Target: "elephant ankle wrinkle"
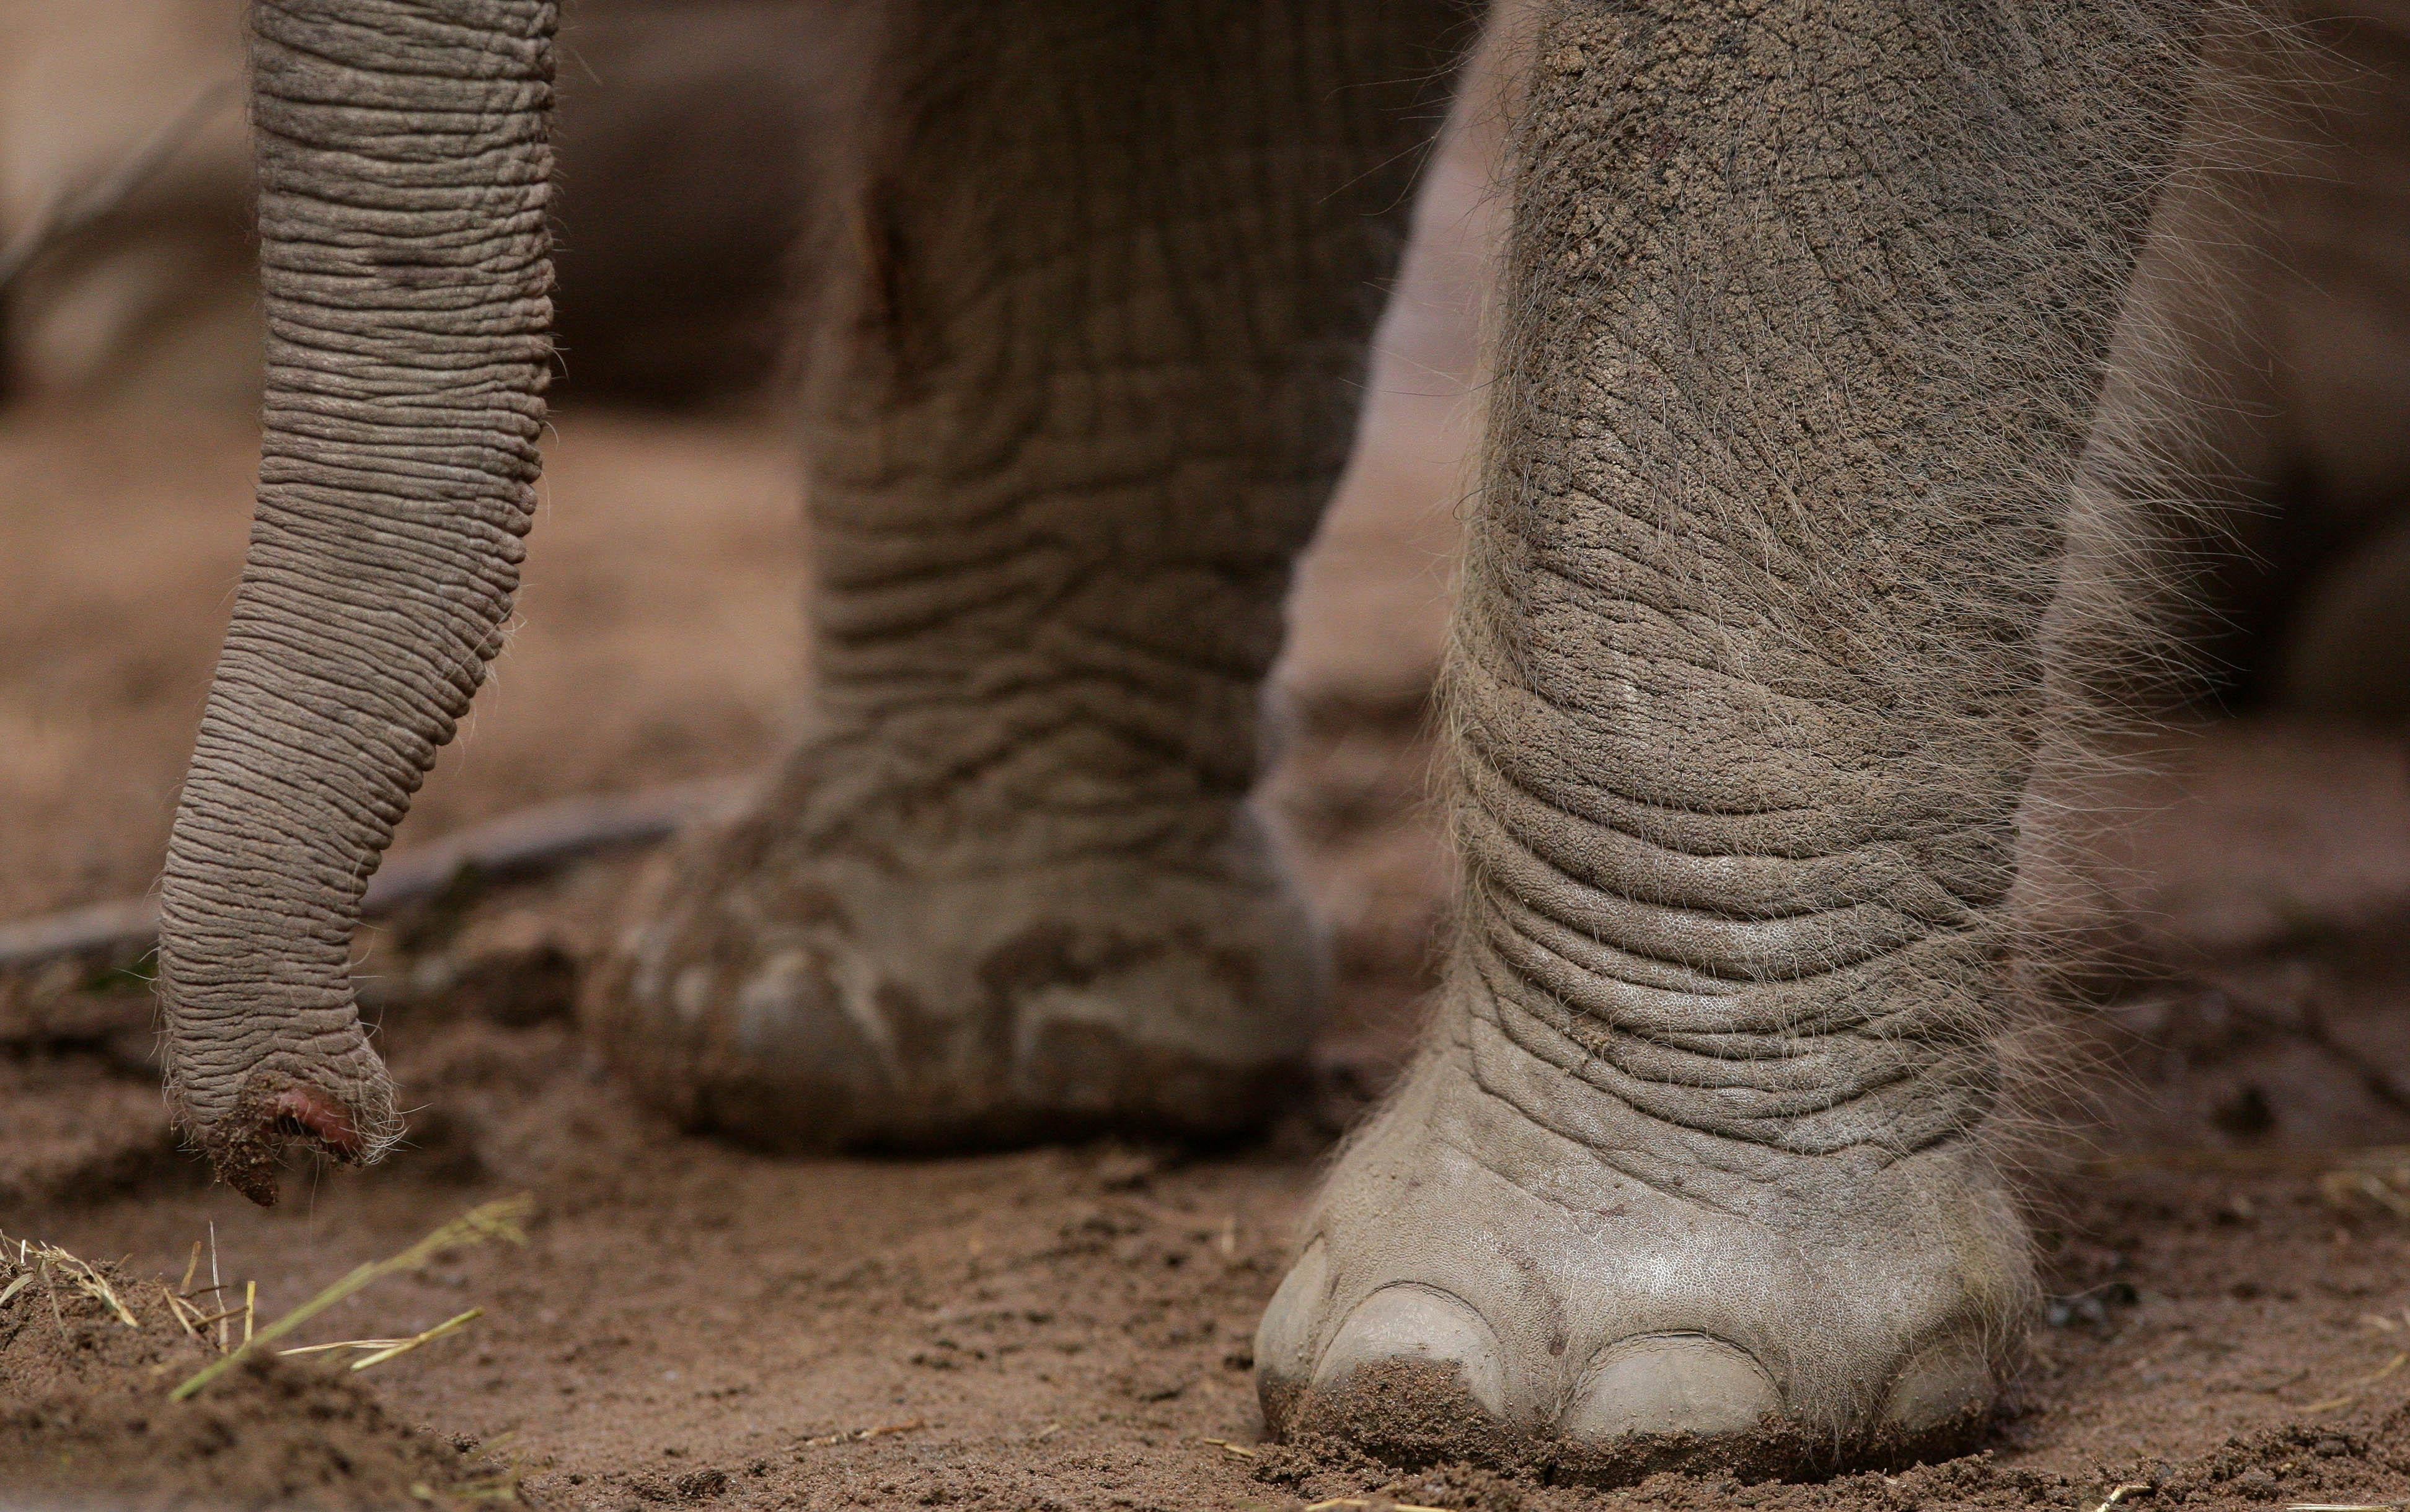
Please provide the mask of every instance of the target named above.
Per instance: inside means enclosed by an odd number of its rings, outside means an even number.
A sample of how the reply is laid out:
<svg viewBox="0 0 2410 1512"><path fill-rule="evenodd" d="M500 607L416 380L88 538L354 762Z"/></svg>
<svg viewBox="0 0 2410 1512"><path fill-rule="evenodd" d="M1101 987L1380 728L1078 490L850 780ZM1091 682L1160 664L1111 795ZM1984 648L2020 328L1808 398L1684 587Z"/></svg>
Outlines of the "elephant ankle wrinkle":
<svg viewBox="0 0 2410 1512"><path fill-rule="evenodd" d="M1663 1012L1673 994L1655 992L1655 1011L1602 1012L1577 1005L1478 949L1450 990L1463 1007L1454 1034L1475 1083L1533 1119L1591 1148L1663 1143L1668 1131L1709 1165L1721 1148L1753 1168L1770 1157L1822 1158L1854 1149L1886 1162L1975 1134L1986 1125L2003 1089L2005 1071L1995 1041L2006 1019L1981 992L1931 977L1911 980L1912 990L1857 976L1834 992L1741 995L1753 1000L1738 1013L1725 1001L1702 1001L1678 1023Z"/></svg>

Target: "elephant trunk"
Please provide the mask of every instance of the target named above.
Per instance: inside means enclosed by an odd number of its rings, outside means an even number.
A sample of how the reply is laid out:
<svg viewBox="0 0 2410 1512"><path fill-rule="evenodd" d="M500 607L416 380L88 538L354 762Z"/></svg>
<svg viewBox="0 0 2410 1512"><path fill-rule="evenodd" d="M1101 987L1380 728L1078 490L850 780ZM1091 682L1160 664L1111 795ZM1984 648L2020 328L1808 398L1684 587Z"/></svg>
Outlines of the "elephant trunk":
<svg viewBox="0 0 2410 1512"><path fill-rule="evenodd" d="M225 1180L261 1203L274 1201L276 1159L290 1138L348 1161L374 1160L399 1131L390 1079L360 1024L349 973L352 935L366 886L438 749L452 736L501 640L535 500L551 313L546 218L553 0L255 0L253 76L267 367L262 467L247 561L181 800L163 879L159 973L168 1094L176 1116Z"/></svg>

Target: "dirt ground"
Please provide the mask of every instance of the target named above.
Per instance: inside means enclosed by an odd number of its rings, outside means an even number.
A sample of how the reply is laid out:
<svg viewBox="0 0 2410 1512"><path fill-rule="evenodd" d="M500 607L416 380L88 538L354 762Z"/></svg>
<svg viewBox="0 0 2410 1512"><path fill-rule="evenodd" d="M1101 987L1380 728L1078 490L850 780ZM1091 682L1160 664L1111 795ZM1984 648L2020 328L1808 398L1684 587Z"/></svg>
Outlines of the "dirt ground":
<svg viewBox="0 0 2410 1512"><path fill-rule="evenodd" d="M1248 1343L1322 1156L1396 1062L1425 980L1447 879L1426 806L1425 690L1444 608L1449 488L1443 472L1394 451L1359 483L1307 579L1288 689L1297 739L1269 798L1337 935L1343 985L1315 1098L1259 1144L1205 1152L1106 1144L933 1161L774 1159L674 1134L628 1103L568 1022L573 986L642 857L598 859L536 884L456 892L369 931L364 989L414 1114L411 1145L375 1173L297 1173L272 1212L210 1187L163 1130L139 974L67 962L0 982L0 1505L655 1507L1284 1508L1344 1497L1484 1509L1646 1505L1862 1509L2403 1504L2410 1488L2410 757L2397 738L2266 724L2202 731L2138 795L2109 894L2139 964L2098 1012L2112 1063L2035 1187L2054 1301L2014 1401L1984 1453L1951 1463L1790 1487L1667 1476L1617 1490L1554 1486L1468 1466L1378 1466L1330 1446L1261 1443ZM404 845L550 797L755 770L776 751L800 667L795 507L777 425L753 418L667 422L573 411L562 417L518 635L468 735L427 788ZM0 412L0 539L12 564L0 642L0 919L141 890L152 876L243 532L250 431L202 416ZM254 1280L263 1321L482 1202L532 1193L524 1246L490 1242L375 1284L283 1343L408 1335L474 1306L484 1315L456 1333L356 1375L324 1353L240 1371L183 1404L166 1391L215 1351L184 1335L166 1297L208 1238L228 1289ZM61 1261L19 1260L18 1239L103 1261L132 1328Z"/></svg>

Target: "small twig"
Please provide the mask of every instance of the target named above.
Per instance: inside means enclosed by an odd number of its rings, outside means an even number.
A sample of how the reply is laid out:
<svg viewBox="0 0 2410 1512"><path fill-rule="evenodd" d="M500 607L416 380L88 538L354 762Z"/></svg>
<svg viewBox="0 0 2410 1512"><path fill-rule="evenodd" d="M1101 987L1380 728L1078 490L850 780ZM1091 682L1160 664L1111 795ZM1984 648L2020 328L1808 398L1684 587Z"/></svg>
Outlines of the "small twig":
<svg viewBox="0 0 2410 1512"><path fill-rule="evenodd" d="M576 798L523 810L392 856L373 878L361 903L363 914L376 915L441 893L467 870L495 879L531 876L600 850L645 845L663 841L690 823L729 810L749 785L741 780L714 779L667 785L635 793ZM108 902L0 925L0 969L33 967L61 957L144 948L155 941L158 920L156 899L141 898ZM151 1012L147 998L139 1001L142 1013Z"/></svg>
<svg viewBox="0 0 2410 1512"><path fill-rule="evenodd" d="M2387 1363L2369 1375L2347 1383L2342 1394L2306 1406L2303 1410L2309 1413L2322 1413L2340 1409L2352 1404L2362 1390L2393 1375L2410 1362L2410 1352L2396 1352Z"/></svg>
<svg viewBox="0 0 2410 1512"><path fill-rule="evenodd" d="M840 1444L864 1441L889 1435L917 1431L926 1426L925 1419L915 1419L908 1422L850 1430L807 1438L801 1441L802 1447L824 1447Z"/></svg>
<svg viewBox="0 0 2410 1512"><path fill-rule="evenodd" d="M1256 1459L1259 1455L1256 1449L1244 1447L1226 1439L1206 1436L1199 1441L1204 1444L1215 1447L1233 1457L1249 1460Z"/></svg>
<svg viewBox="0 0 2410 1512"><path fill-rule="evenodd" d="M2390 1072L2342 1040L2332 1030L2313 984L2287 1000L2272 1000L2219 983L2213 988L2224 997L2237 1017L2262 1030L2291 1036L2325 1055L2353 1073L2373 1099L2397 1112L2410 1112L2410 1090L2400 1084Z"/></svg>
<svg viewBox="0 0 2410 1512"><path fill-rule="evenodd" d="M2092 1512L2108 1512L2130 1493L2150 1490L2150 1487L2144 1483L2121 1483L2112 1488Z"/></svg>
<svg viewBox="0 0 2410 1512"><path fill-rule="evenodd" d="M1450 1509L1358 1497L1336 1497L1314 1503L1304 1508L1304 1512L1338 1512L1342 1509L1367 1509L1383 1506L1388 1512L1450 1512Z"/></svg>
<svg viewBox="0 0 2410 1512"><path fill-rule="evenodd" d="M2383 1175L2368 1171L2339 1170L2325 1174L2319 1180L2320 1193L2330 1204L2347 1210L2354 1197L2364 1198L2398 1217L2410 1219L2410 1199L2406 1199ZM2398 1167L2394 1174L2398 1182L2402 1173Z"/></svg>

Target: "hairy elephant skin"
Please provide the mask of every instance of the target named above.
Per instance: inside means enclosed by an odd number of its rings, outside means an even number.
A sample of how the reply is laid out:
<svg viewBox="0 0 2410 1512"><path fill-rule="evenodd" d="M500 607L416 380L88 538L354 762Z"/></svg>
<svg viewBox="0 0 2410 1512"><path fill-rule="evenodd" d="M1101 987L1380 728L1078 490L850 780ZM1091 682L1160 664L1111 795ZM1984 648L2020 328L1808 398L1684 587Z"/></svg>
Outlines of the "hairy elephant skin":
<svg viewBox="0 0 2410 1512"><path fill-rule="evenodd" d="M1455 5L1206 0L1104 11L1061 0L882 6L818 164L801 299L799 413L814 545L814 678L803 741L748 814L663 866L583 1013L639 1091L688 1126L779 1148L951 1149L1115 1128L1217 1139L1256 1129L1291 1101L1324 972L1317 939L1249 799L1278 728L1260 705L1291 569L1343 463L1379 295L1394 274L1414 174L1458 76L1456 130L1503 126L1503 230L1486 445L1447 663L1445 735L1461 889L1443 985L1404 1085L1333 1167L1256 1341L1262 1405L1275 1434L1336 1434L1402 1462L1469 1457L1610 1481L1677 1464L1787 1475L1953 1451L1977 1441L2017 1361L2035 1291L2027 1235L2002 1161L2044 966L2035 879L2097 725L2168 688L2161 641L2200 606L2176 569L2227 498L2194 498L2217 468L2215 303L2244 282L2195 259L2239 119L2300 119L2292 56L2259 15L2185 0L1533 0L1474 35ZM162 977L179 1113L226 1174L266 1197L285 1138L358 1160L389 1133L392 1091L358 1028L342 963L360 886L494 651L515 575L540 415L549 7L533 0L261 0L259 83L271 311L271 444L252 560L169 859Z"/></svg>

